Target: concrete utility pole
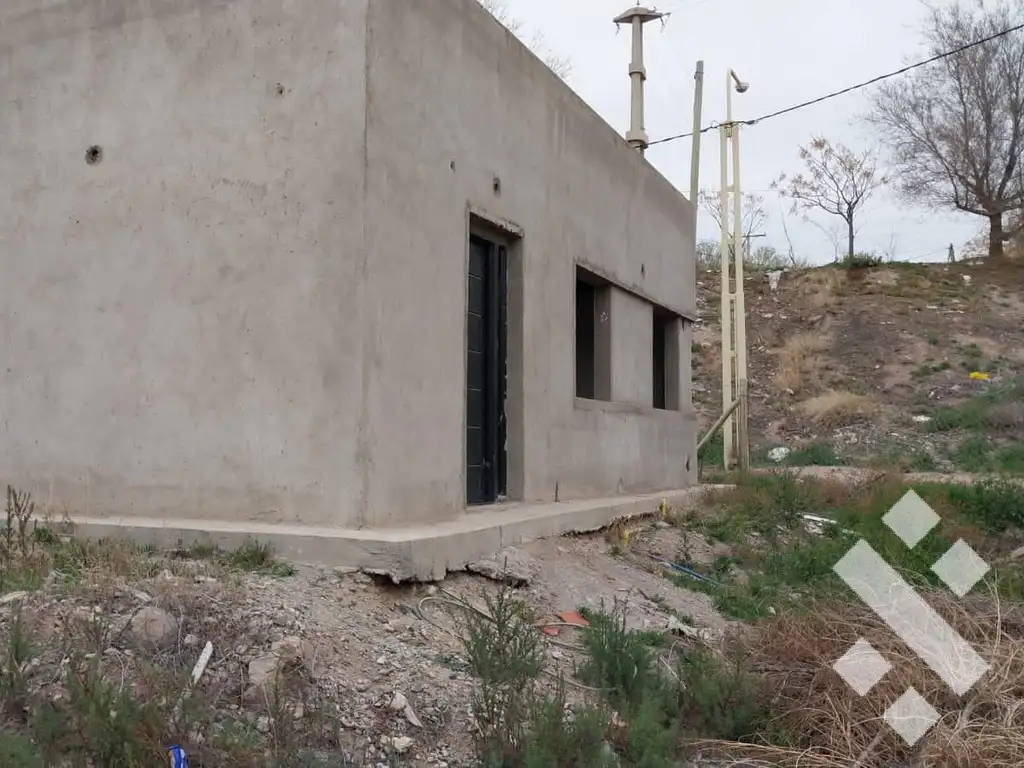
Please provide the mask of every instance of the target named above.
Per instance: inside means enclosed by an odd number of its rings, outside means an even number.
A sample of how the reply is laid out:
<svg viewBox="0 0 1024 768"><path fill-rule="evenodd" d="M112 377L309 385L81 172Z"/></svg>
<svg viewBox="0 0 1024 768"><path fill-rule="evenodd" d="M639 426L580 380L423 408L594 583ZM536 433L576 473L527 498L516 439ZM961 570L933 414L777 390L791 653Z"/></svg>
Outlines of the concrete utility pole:
<svg viewBox="0 0 1024 768"><path fill-rule="evenodd" d="M691 151L690 201L696 207L698 202L699 188L699 176L702 112L703 83L704 73L704 60L699 60L696 65L694 77L695 84L694 89L693 124ZM695 227L694 240L696 244L696 229Z"/></svg>
<svg viewBox="0 0 1024 768"><path fill-rule="evenodd" d="M733 70L729 68L726 79L727 120L721 125L721 183L720 206L721 230L721 317L722 339L722 400L723 414L735 408L736 414L727 418L723 426L723 462L726 470L730 469L735 457L743 471L749 469L748 390L742 216L739 151L739 125L733 122L732 101L732 90L742 93L749 89L749 84L741 80ZM732 185L729 184L729 162L730 148L732 157ZM730 233L730 206L732 210L732 225Z"/></svg>
<svg viewBox="0 0 1024 768"><path fill-rule="evenodd" d="M626 140L643 155L650 140L645 130L644 115L644 83L646 79L646 71L643 64L643 25L648 22L661 19L666 15L653 9L639 6L639 1L636 6L627 10L614 19L615 25L630 24L632 33L632 57L629 68L631 83L631 121L630 128L626 135Z"/></svg>

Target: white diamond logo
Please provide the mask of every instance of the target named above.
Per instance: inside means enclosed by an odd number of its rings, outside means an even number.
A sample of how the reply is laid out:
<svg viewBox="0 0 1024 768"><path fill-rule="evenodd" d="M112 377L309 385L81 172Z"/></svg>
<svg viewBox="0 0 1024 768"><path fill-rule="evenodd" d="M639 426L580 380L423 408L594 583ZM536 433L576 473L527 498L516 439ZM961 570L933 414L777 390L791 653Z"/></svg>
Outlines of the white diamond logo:
<svg viewBox="0 0 1024 768"><path fill-rule="evenodd" d="M891 664L868 642L861 638L832 666L848 685L861 696L866 695L888 672L891 668Z"/></svg>
<svg viewBox="0 0 1024 768"><path fill-rule="evenodd" d="M910 490L895 504L883 518L883 523L888 527L910 548L914 547L934 528L939 524L940 518L924 500L914 491Z"/></svg>
<svg viewBox="0 0 1024 768"><path fill-rule="evenodd" d="M894 730L911 746L918 742L940 718L938 712L911 686L885 712L883 716L888 725Z"/></svg>
<svg viewBox="0 0 1024 768"><path fill-rule="evenodd" d="M867 541L860 540L834 565L833 570L852 591L924 662L959 696L966 694L991 667L955 628L945 621L899 572L892 567ZM953 593L962 598L989 572L990 566L961 538L933 564L932 570ZM939 712L911 686L884 713L884 721L912 747L940 720ZM862 637L832 667L861 697L869 693L888 672L892 665ZM883 516L883 521L908 547L913 548L939 524L941 518L913 491L909 491Z"/></svg>
<svg viewBox="0 0 1024 768"><path fill-rule="evenodd" d="M989 572L990 566L962 539L956 542L940 559L933 564L932 569L953 593L962 598Z"/></svg>

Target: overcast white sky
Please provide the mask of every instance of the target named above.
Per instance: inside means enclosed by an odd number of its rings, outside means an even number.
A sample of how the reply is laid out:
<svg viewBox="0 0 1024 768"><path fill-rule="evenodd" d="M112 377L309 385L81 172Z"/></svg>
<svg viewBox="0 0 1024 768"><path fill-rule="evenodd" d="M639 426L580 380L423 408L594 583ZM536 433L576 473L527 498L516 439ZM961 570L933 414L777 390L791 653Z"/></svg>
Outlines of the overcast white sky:
<svg viewBox="0 0 1024 768"><path fill-rule="evenodd" d="M725 74L729 66L752 85L745 94L733 96L737 119L752 118L868 79L927 56L918 30L925 9L920 0L664 0L657 8L672 14L663 28L656 22L646 25L645 60L648 74L646 127L651 140L688 131L692 123L693 73L696 60L705 60L704 124L725 118ZM859 120L869 105L866 89L743 130L741 153L744 190L763 191L771 215L763 242L787 250L781 222L784 214L797 254L820 264L833 258L833 246L827 236L795 214L767 188L780 173L800 171L797 147L816 133L858 149L879 146L870 128ZM573 61L569 84L621 133L628 129L630 36L626 26L617 34L612 19L636 0L507 0L510 12L524 23L527 32L541 30L549 49ZM857 250L894 251L898 258L919 261L944 259L950 241L958 249L979 231L984 221L965 214L911 209L889 194L877 194L864 210L858 234ZM690 139L650 147L646 157L684 193L689 191ZM703 135L700 186L718 189L720 140L716 130ZM702 216L698 236L717 238L715 225ZM843 224L838 218L814 216L825 225Z"/></svg>

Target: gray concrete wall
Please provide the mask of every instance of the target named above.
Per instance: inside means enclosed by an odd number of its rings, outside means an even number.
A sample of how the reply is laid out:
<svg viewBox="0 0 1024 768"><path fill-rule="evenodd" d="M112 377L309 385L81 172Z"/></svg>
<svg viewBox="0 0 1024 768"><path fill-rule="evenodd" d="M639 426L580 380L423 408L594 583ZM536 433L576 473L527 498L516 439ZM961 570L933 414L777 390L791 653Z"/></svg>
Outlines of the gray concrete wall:
<svg viewBox="0 0 1024 768"><path fill-rule="evenodd" d="M623 402L579 401L574 396L574 275L577 262L618 285L639 319L650 300L684 315L694 315L693 207L473 0L342 0L313 6L261 0L155 0L151 3L8 0L0 13L0 178L0 324L6 365L0 369L0 476L34 490L42 503L94 515L154 515L363 527L451 519L464 507L465 310L467 235L471 222L497 222L511 232L510 467L518 497L532 501L679 487L693 480L695 435L686 364L679 411L653 411L640 353ZM689 336L682 332L679 365L689 360ZM101 162L85 163L91 145L102 147Z"/></svg>
<svg viewBox="0 0 1024 768"><path fill-rule="evenodd" d="M470 0L421 0L398 11L388 0L371 0L368 72L368 245L375 256L374 281L395 286L403 308L382 314L379 339L405 337L464 338L466 207L495 221L508 222L524 236L512 254L523 280L523 497L531 501L683 486L694 479L695 426L690 406L688 368L681 411L655 411L651 407L650 308L628 293L616 291L630 329L618 332L616 348L631 367L612 371L625 403L586 402L574 398L574 292L576 264L679 314L696 316L693 247L694 208L610 127L509 33ZM417 516L461 508L464 491L462 474L464 382L451 373L465 369L464 344L380 347L375 358L370 422L383 431L374 444L392 460L376 462L370 486L374 519L415 511ZM396 456L390 445L410 423L434 449L426 459L420 439L403 442ZM386 419L395 402L404 398L402 423ZM500 195L494 192L494 178L501 179ZM423 383L410 393L409 380Z"/></svg>
<svg viewBox="0 0 1024 768"><path fill-rule="evenodd" d="M6 0L0 7L0 245L0 325L5 363L0 369L0 477L36 489L40 501L91 513L157 512L168 515L291 520L336 524L353 521L362 491L359 433L362 387L363 242L366 0L347 0L310 6L273 0L131 2ZM91 144L103 148L103 161L89 166L83 157Z"/></svg>

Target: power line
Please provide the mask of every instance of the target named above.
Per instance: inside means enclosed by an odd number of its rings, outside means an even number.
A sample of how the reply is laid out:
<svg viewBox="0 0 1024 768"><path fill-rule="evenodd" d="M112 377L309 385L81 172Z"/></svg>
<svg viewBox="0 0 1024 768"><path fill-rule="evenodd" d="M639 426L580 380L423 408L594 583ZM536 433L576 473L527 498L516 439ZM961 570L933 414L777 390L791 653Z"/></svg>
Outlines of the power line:
<svg viewBox="0 0 1024 768"><path fill-rule="evenodd" d="M763 115L755 119L734 121L734 124L745 125L754 125L769 119L793 112L822 102L878 83L963 52L972 48L1024 29L1024 24L1020 24L991 35L987 37L939 54L927 59L887 73L849 87L826 94L822 96ZM693 131L676 135L649 142L648 147L693 136ZM699 130L702 134L718 128L722 125L714 123Z"/></svg>

